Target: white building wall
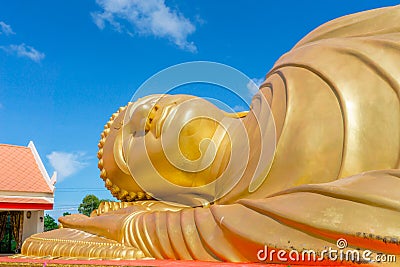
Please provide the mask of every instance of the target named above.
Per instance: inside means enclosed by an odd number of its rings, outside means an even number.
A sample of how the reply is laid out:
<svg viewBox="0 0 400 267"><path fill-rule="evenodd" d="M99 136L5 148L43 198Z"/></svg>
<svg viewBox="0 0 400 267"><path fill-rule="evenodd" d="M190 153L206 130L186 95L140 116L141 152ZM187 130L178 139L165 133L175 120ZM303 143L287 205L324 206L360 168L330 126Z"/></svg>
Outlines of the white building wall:
<svg viewBox="0 0 400 267"><path fill-rule="evenodd" d="M29 211L24 211L23 232L22 236L22 240L23 242L30 236L34 234L43 232L44 230L44 211L42 210L38 210L34 211L31 211L31 216L28 220L27 216L27 212Z"/></svg>

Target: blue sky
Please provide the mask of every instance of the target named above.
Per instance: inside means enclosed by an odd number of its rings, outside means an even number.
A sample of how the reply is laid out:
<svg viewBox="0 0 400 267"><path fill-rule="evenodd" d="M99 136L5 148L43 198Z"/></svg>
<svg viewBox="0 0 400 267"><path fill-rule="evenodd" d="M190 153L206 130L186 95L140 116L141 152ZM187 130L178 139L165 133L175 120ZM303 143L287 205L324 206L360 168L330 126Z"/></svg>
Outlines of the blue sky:
<svg viewBox="0 0 400 267"><path fill-rule="evenodd" d="M145 80L162 69L183 62L202 60L220 62L236 68L257 81L263 77L281 55L287 51L308 32L323 23L340 16L369 9L397 4L396 1L332 1L248 1L174 0L170 1L154 0L139 1L131 0L112 1L108 0L32 1L6 0L0 3L0 143L26 146L32 139L50 175L54 170L58 171L59 181L56 185L55 208L50 214L57 217L65 211L74 212L84 196L91 192L102 198L112 198L111 194L105 189L97 168L97 144L104 125L113 112L130 100L135 91ZM198 95L205 95L200 86Z"/></svg>

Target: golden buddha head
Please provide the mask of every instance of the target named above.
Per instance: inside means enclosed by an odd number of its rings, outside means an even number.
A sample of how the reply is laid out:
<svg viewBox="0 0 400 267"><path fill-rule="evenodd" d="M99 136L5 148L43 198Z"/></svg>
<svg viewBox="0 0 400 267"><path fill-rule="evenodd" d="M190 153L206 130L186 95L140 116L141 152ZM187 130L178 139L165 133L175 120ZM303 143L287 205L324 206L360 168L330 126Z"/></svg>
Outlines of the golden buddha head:
<svg viewBox="0 0 400 267"><path fill-rule="evenodd" d="M225 188L228 184L235 185L234 179L229 174L229 180L227 174L237 170L240 164L238 160L245 161L248 156L246 149L237 150L233 147L243 146L239 140L248 140L247 133L241 121L241 116L226 113L205 99L188 95L152 95L141 99L129 105L126 110L121 133L122 156L120 160L127 168L137 184L145 191L160 199L187 204L199 204L214 201L214 197L220 193L216 192L217 183L223 183ZM234 151L240 151L240 155L233 155ZM196 200L192 203L192 198ZM236 156L237 160L233 160Z"/></svg>
<svg viewBox="0 0 400 267"><path fill-rule="evenodd" d="M113 116L103 132L99 153L101 176L114 196L123 201L130 201L153 197L162 200L189 205L197 205L212 202L229 192L242 177L249 163L251 153L255 164L251 164L251 171L247 170L247 182L250 191L256 190L265 177L265 172L258 171L258 165L265 165L264 170L268 169L273 155L268 152L266 156L261 155L265 150L261 142L269 139L265 142L274 152L275 144L275 132L274 123L268 102L263 94L259 93L253 98L251 112L227 113L206 99L191 95L175 94L147 94L155 87L165 91L183 84L190 84L194 80L214 84L235 92L232 87L246 88L246 98L249 93L248 84L256 85L248 77L230 67L210 62L194 62L179 65L166 69L167 73L161 72L147 81L138 89L136 94L145 96L130 103ZM256 140L254 152L250 153L250 140ZM267 138L260 137L267 132ZM243 94L237 93L243 100ZM253 178L254 174L260 177ZM221 72L221 76L215 75ZM201 77L197 78L198 73Z"/></svg>

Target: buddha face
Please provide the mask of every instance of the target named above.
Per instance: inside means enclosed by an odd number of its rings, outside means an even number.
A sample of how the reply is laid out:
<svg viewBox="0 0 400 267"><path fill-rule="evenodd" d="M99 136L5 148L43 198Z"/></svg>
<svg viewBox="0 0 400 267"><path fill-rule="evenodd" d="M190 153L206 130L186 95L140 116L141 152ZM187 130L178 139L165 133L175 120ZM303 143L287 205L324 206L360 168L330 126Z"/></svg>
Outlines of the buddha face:
<svg viewBox="0 0 400 267"><path fill-rule="evenodd" d="M211 193L206 187L224 175L236 163L232 162L232 151L235 140L239 140L238 132L246 133L238 116L228 114L202 98L186 95L152 95L141 99L129 105L125 114L122 133L122 147L124 160L132 176L139 185L147 192L151 194L172 194L166 190L165 186L171 186L176 194L180 194L184 191L199 195Z"/></svg>

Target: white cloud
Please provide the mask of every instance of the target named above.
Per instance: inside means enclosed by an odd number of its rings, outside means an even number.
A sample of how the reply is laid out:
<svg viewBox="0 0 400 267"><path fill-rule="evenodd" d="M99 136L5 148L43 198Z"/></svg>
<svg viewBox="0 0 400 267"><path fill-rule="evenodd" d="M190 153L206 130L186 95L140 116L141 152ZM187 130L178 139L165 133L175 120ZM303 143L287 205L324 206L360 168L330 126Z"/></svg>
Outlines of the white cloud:
<svg viewBox="0 0 400 267"><path fill-rule="evenodd" d="M16 45L0 46L0 48L10 54L14 54L18 56L19 57L25 57L35 62L39 63L45 56L45 54L36 50L36 49L23 43L19 45Z"/></svg>
<svg viewBox="0 0 400 267"><path fill-rule="evenodd" d="M13 54L18 56L19 57L24 57L38 63L43 59L45 58L45 54L41 52L40 52L34 48L25 44L26 43L24 43L17 45L13 44L5 46L0 46L0 49L8 53L9 54ZM0 36L1 34L8 35L15 34L12 29L11 26L2 21L0 21Z"/></svg>
<svg viewBox="0 0 400 267"><path fill-rule="evenodd" d="M54 151L46 156L49 161L51 165L57 173L57 179L59 183L66 178L76 173L87 166L88 166L88 161L87 163L88 158L86 157L86 153L82 152L68 153L66 152Z"/></svg>
<svg viewBox="0 0 400 267"><path fill-rule="evenodd" d="M11 34L15 34L12 29L11 26L2 21L0 21L0 34L11 35Z"/></svg>
<svg viewBox="0 0 400 267"><path fill-rule="evenodd" d="M240 105L236 105L233 107L233 111L238 112L240 112L248 110L248 107L247 110L244 106Z"/></svg>
<svg viewBox="0 0 400 267"><path fill-rule="evenodd" d="M125 26L122 22L127 21L131 25L136 33L144 35L151 35L157 37L165 38L171 41L181 49L193 52L197 51L195 44L187 40L188 35L194 33L196 29L189 19L183 16L183 14L166 6L165 0L96 0L97 4L103 9L102 12L95 12L91 14L94 22L100 29L104 29L108 22L117 32L124 32L130 35L132 34Z"/></svg>
<svg viewBox="0 0 400 267"><path fill-rule="evenodd" d="M248 82L246 86L249 91L250 95L252 96L258 92L260 86L264 80L264 78L253 78Z"/></svg>

